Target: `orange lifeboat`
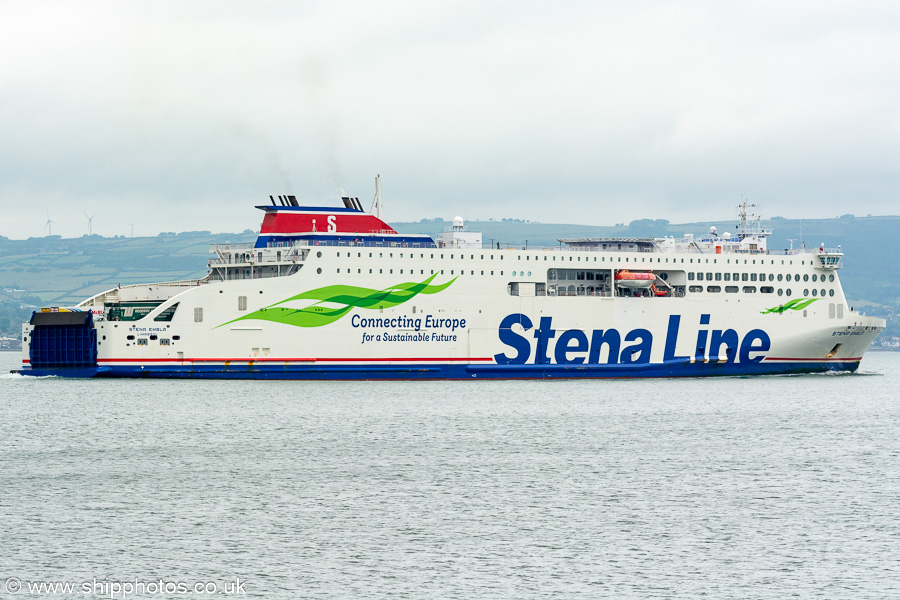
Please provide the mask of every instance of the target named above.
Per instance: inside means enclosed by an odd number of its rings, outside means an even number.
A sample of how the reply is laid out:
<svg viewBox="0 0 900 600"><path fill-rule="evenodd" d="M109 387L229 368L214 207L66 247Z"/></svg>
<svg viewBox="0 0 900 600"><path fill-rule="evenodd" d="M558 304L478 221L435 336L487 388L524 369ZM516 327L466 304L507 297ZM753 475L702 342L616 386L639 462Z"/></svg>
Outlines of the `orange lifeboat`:
<svg viewBox="0 0 900 600"><path fill-rule="evenodd" d="M628 270L621 270L616 272L615 277L616 285L621 287L634 288L648 288L652 286L657 277L651 272L632 272Z"/></svg>

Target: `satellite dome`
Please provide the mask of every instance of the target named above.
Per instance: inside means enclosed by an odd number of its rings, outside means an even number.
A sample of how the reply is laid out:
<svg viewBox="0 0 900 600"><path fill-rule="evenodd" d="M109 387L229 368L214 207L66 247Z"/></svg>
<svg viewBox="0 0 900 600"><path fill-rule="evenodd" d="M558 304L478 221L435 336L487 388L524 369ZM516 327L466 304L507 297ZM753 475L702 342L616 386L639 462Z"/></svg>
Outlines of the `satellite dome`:
<svg viewBox="0 0 900 600"><path fill-rule="evenodd" d="M461 216L457 216L453 218L452 223L454 228L460 228L464 226L464 221L462 217Z"/></svg>
<svg viewBox="0 0 900 600"><path fill-rule="evenodd" d="M710 229L710 234L715 235L717 232L717 230L715 226L711 226Z"/></svg>
<svg viewBox="0 0 900 600"><path fill-rule="evenodd" d="M727 240L731 238L731 236L730 232L727 231L723 233L723 239Z"/></svg>

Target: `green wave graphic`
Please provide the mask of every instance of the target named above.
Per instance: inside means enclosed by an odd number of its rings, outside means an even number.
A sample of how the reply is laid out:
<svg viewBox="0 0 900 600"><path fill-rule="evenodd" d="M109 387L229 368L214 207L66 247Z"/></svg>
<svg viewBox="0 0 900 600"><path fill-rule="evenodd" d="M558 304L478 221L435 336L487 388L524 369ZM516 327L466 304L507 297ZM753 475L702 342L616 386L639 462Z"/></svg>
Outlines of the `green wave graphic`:
<svg viewBox="0 0 900 600"><path fill-rule="evenodd" d="M805 299L800 299L798 298L776 307L769 308L761 312L761 314L768 314L772 313L776 314L780 314L788 310L801 310L807 307L819 298Z"/></svg>
<svg viewBox="0 0 900 600"><path fill-rule="evenodd" d="M389 308L406 302L419 294L433 294L443 291L455 281L456 277L443 284L437 285L429 285L435 277L436 273L421 283L406 282L381 290L353 286L335 285L310 290L283 300L264 308L219 325L219 327L242 320L265 320L300 327L320 327L331 323L340 319L354 308L374 309ZM318 301L304 308L298 309L280 306L296 300L315 300ZM323 306L324 303L343 305L338 307Z"/></svg>

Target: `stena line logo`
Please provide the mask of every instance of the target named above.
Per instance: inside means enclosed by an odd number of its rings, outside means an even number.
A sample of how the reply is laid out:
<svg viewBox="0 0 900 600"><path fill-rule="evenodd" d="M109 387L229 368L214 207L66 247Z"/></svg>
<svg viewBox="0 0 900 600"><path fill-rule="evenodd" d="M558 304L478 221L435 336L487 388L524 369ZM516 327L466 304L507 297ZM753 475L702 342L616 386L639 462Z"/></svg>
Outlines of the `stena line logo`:
<svg viewBox="0 0 900 600"><path fill-rule="evenodd" d="M499 323L499 340L511 349L493 356L497 364L599 364L606 349L605 364L634 364L649 363L654 343L653 335L649 330L641 328L629 331L623 335L616 329L586 331L573 329L559 331L553 328L552 317L541 317L537 329L527 315L516 313L507 316ZM681 324L681 315L670 315L664 343L664 362L694 360L721 360L746 364L760 362L771 346L770 336L761 329L752 329L742 337L733 329L709 329L710 314L701 314L692 356L676 356ZM513 329L513 325L520 325L522 332Z"/></svg>

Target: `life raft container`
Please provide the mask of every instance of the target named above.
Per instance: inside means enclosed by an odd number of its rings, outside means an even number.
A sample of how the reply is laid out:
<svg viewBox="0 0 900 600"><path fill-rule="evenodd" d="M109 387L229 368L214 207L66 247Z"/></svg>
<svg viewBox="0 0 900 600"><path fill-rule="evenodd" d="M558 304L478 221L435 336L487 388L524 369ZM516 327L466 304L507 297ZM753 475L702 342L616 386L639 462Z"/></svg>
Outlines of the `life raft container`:
<svg viewBox="0 0 900 600"><path fill-rule="evenodd" d="M646 288L651 287L657 278L656 275L650 272L632 272L628 270L621 270L615 273L616 285L621 287L634 288Z"/></svg>

